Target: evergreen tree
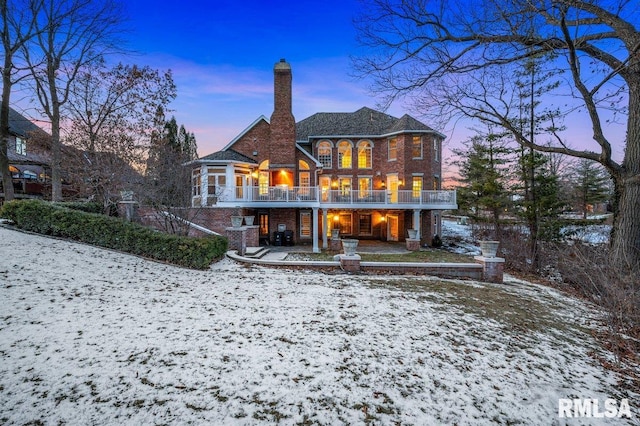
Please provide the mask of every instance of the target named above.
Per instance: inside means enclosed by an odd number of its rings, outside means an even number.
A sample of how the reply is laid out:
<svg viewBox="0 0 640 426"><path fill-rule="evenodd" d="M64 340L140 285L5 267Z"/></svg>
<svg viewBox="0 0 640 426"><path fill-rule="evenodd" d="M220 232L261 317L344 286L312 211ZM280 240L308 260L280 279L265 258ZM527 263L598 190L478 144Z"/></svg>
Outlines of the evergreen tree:
<svg viewBox="0 0 640 426"><path fill-rule="evenodd" d="M584 219L587 219L588 206L606 201L610 199L611 195L609 184L610 179L606 172L598 163L585 159L580 159L575 162L571 168L571 175L570 179L573 185L573 195L575 203L579 207Z"/></svg>
<svg viewBox="0 0 640 426"><path fill-rule="evenodd" d="M174 116L170 120L165 121L163 109L158 109L155 122L156 128L153 134L147 162L146 179L146 202L153 206L157 214L158 219L164 224L167 232L182 234L188 232L188 227L183 219L190 220L191 218L182 217L187 213L183 208L191 206L191 180L190 169L184 164L197 158L197 148L195 135L187 131L183 124L179 126Z"/></svg>
<svg viewBox="0 0 640 426"><path fill-rule="evenodd" d="M528 225L532 247L531 259L535 259L537 255L537 243L541 240L552 240L559 237L559 224L557 219L566 203L561 198L560 185L560 179L550 160L549 156L538 152L521 149L519 153L519 173L518 180L520 185L515 188L521 195L518 210ZM534 196L525 197L526 191Z"/></svg>
<svg viewBox="0 0 640 426"><path fill-rule="evenodd" d="M458 201L461 208L470 212L472 216L478 217L484 214L488 214L494 227L495 234L494 238L498 238L500 234L500 216L509 203L509 198L506 187L508 179L507 166L511 150L506 146L503 134L497 134L490 132L484 135L479 134L470 138L465 144L468 148L453 151L460 159L452 163L459 167L460 181L462 185L458 191Z"/></svg>

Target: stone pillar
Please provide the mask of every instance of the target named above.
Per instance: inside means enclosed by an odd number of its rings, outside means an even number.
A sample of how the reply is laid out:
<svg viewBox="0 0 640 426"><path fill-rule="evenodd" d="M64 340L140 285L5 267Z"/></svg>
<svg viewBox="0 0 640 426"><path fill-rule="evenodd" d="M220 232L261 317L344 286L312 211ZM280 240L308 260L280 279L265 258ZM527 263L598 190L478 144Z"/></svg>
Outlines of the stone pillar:
<svg viewBox="0 0 640 426"><path fill-rule="evenodd" d="M130 222L141 222L138 214L138 206L139 208L138 202L134 201L119 201L117 209L119 217L121 217Z"/></svg>
<svg viewBox="0 0 640 426"><path fill-rule="evenodd" d="M236 228L232 227L228 227L226 230L228 241L228 250L236 250L238 254L242 256L246 253L247 241L247 227L240 227Z"/></svg>
<svg viewBox="0 0 640 426"><path fill-rule="evenodd" d="M483 277L483 281L494 283L503 283L503 279L504 265L505 259L503 258L494 257L474 256L474 260L482 265L483 269L482 275Z"/></svg>
<svg viewBox="0 0 640 426"><path fill-rule="evenodd" d="M361 271L360 263L361 261L361 256L356 254L354 255L347 255L341 254L336 256L339 258L341 268L346 272L353 273L357 273Z"/></svg>
<svg viewBox="0 0 640 426"><path fill-rule="evenodd" d="M412 239L408 238L405 240L406 244L406 249L410 251L419 251L420 249L420 239Z"/></svg>
<svg viewBox="0 0 640 426"><path fill-rule="evenodd" d="M253 226L245 226L246 230L246 247L258 247L259 245L259 226L255 225L251 225Z"/></svg>

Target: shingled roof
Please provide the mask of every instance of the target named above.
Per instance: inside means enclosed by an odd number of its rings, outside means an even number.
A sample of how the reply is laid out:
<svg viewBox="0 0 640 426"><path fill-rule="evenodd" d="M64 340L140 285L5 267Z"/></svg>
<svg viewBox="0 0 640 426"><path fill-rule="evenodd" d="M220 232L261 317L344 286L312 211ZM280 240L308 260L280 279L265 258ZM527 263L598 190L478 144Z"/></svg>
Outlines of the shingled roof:
<svg viewBox="0 0 640 426"><path fill-rule="evenodd" d="M200 158L200 160L215 161L223 161L228 162L230 161L257 164L256 161L250 158L231 149L226 149L228 150L219 151Z"/></svg>
<svg viewBox="0 0 640 426"><path fill-rule="evenodd" d="M301 121L296 124L296 140L301 141L306 141L313 137L346 136L378 136L409 131L418 132L431 132L436 133L433 129L410 116L406 114L399 119L390 115L365 107L351 113L317 113Z"/></svg>
<svg viewBox="0 0 640 426"><path fill-rule="evenodd" d="M9 107L9 132L14 135L21 137L26 138L32 133L34 132L46 134L46 132L42 129L36 125L13 108ZM3 104L0 100L0 106Z"/></svg>

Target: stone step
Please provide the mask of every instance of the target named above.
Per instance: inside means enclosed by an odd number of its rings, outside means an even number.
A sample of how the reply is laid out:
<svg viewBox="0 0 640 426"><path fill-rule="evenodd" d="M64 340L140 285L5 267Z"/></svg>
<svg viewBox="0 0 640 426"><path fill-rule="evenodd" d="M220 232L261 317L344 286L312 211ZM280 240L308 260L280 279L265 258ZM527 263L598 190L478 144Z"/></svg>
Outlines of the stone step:
<svg viewBox="0 0 640 426"><path fill-rule="evenodd" d="M255 259L259 259L263 257L268 253L269 253L270 249L266 247L247 247L245 251L245 257Z"/></svg>

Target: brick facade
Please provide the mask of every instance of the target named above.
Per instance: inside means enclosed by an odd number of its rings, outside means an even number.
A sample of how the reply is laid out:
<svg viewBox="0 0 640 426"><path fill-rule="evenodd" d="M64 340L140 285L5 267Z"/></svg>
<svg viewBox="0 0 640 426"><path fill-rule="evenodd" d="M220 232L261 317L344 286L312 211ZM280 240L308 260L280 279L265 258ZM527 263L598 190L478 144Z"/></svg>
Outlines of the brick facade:
<svg viewBox="0 0 640 426"><path fill-rule="evenodd" d="M239 174L256 188L267 171L269 187L285 186L289 188L302 186L301 177L309 177L304 183L312 187L318 187L322 178L330 178L330 189L335 189L339 178L351 178L351 190L359 190L358 178L371 178L371 190L384 191L393 178L398 177L398 190L412 190L414 177L421 178L421 190L434 190L434 180L439 190L441 167L440 154L442 135L407 115L399 119L365 107L353 113L318 113L296 124L292 111L292 70L288 63L282 60L274 65L274 109L269 121L263 117L257 120L220 153L239 155L240 159L233 158L235 180ZM365 204L354 208L327 210L329 229L334 227L334 215L341 220L349 216L351 220L350 232L342 232L341 237L365 239L406 241L408 229L413 227L414 210L367 209ZM272 206L258 210L244 211L243 214L268 215L268 230L262 225L260 239L271 238L280 224L284 224L286 229L292 232L295 244L311 242L311 236L301 236L301 213L305 220L312 209L276 208ZM194 222L221 234L230 223L229 217L235 209L212 206L197 214ZM421 227L420 246L431 243L433 236L440 231L432 211L421 210ZM332 146L331 167L319 167L318 143L327 140ZM339 168L338 142L347 140L351 147L351 167ZM358 144L365 141L371 144L371 166L359 168ZM397 141L396 159L389 159L389 142L392 138ZM420 137L422 156L414 156L414 137ZM389 218L399 225L397 235L391 235ZM214 156L210 157L216 165L225 163L218 158L230 159L229 155ZM312 225L317 229L322 229L322 207L320 207L318 222ZM236 181L230 182L231 172L226 177L227 185L234 185ZM200 167L210 155L196 163ZM439 154L434 152L434 140ZM268 169L263 166L266 160L269 165Z"/></svg>

